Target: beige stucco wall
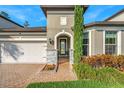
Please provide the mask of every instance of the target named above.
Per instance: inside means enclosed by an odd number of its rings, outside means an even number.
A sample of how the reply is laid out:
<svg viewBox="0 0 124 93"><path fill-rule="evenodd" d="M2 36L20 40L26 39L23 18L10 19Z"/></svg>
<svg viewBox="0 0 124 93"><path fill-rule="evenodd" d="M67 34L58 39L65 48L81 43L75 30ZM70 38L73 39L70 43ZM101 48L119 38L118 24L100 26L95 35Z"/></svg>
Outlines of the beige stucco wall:
<svg viewBox="0 0 124 93"><path fill-rule="evenodd" d="M122 48L121 51L122 55L124 55L124 31L122 31L122 33L120 34L122 34L121 47Z"/></svg>
<svg viewBox="0 0 124 93"><path fill-rule="evenodd" d="M93 30L91 33L91 55L102 54L103 54L103 31L101 31Z"/></svg>
<svg viewBox="0 0 124 93"><path fill-rule="evenodd" d="M55 35L60 32L64 30L66 32L68 32L73 35L73 32L71 28L73 26L74 22L74 13L70 12L72 13L69 12L69 13L66 11L58 12L60 11L56 12L58 11L51 11L53 12L49 11L51 12L48 11L47 18L47 35L48 41L47 39L48 49L54 49L54 45L52 45L49 43L49 39L50 37L53 41L55 36ZM64 26L60 25L60 17L66 17L67 19L67 25Z"/></svg>
<svg viewBox="0 0 124 93"><path fill-rule="evenodd" d="M107 21L124 21L124 12L120 14L109 20Z"/></svg>
<svg viewBox="0 0 124 93"><path fill-rule="evenodd" d="M95 27L90 27L85 29L85 31L92 31L91 36L91 55L99 54L103 54L103 50L104 52L103 48L104 50L103 45L104 40L103 39L104 35L104 31L119 31L117 32L121 31L121 36L118 36L118 38L118 39L122 38L121 41L121 54L124 55L124 27L122 26L105 26L99 27L101 26L97 27L99 26L93 26ZM119 47L117 51L118 53L119 51ZM119 43L120 42L116 43L119 44ZM118 32L117 34L118 35Z"/></svg>

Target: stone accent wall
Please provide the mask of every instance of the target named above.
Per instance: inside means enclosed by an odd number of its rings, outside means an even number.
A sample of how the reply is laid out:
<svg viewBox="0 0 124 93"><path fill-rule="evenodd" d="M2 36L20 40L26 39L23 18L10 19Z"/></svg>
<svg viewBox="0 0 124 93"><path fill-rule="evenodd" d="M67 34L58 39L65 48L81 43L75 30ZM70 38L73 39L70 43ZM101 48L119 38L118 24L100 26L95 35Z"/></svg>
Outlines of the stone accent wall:
<svg viewBox="0 0 124 93"><path fill-rule="evenodd" d="M47 49L47 63L50 64L57 64L57 50L53 49L49 49L48 51Z"/></svg>
<svg viewBox="0 0 124 93"><path fill-rule="evenodd" d="M70 64L73 64L74 62L73 53L73 49L70 49L69 58Z"/></svg>

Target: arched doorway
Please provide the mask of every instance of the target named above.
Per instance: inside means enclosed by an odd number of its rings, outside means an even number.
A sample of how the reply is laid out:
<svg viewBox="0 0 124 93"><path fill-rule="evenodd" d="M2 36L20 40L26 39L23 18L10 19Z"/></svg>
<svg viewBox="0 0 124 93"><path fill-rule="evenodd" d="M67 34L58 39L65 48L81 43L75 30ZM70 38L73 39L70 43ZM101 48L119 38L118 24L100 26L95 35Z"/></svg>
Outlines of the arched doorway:
<svg viewBox="0 0 124 93"><path fill-rule="evenodd" d="M55 43L54 42L54 47L57 51L57 55L58 59L63 58L66 62L68 60L69 63L73 64L73 38L72 34L71 34L67 32L63 32L65 31L61 32L60 32L56 34L54 39Z"/></svg>
<svg viewBox="0 0 124 93"><path fill-rule="evenodd" d="M58 56L59 63L69 62L69 56L70 42L70 37L69 37L65 35L61 35L57 37L57 51L58 53L57 52Z"/></svg>

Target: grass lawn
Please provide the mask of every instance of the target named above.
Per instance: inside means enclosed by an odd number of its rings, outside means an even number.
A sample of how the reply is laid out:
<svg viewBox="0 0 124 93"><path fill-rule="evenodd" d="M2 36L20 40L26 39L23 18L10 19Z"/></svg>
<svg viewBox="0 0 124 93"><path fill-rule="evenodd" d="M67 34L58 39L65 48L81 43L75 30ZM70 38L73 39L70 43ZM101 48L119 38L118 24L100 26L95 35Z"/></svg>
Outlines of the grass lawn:
<svg viewBox="0 0 124 93"><path fill-rule="evenodd" d="M117 87L122 88L124 87L124 85L117 83L112 83L104 82L89 80L79 80L77 81L70 81L58 82L54 82L40 83L33 83L28 85L27 87L30 88L119 88Z"/></svg>

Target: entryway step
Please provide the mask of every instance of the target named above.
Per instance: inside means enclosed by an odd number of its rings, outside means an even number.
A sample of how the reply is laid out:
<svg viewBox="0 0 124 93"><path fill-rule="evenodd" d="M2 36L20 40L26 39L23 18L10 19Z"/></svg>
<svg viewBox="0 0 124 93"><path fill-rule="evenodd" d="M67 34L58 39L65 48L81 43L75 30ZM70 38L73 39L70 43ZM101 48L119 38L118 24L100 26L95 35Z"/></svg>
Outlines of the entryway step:
<svg viewBox="0 0 124 93"><path fill-rule="evenodd" d="M69 62L69 59L67 58L59 58L59 61L57 61L61 64L62 63Z"/></svg>

